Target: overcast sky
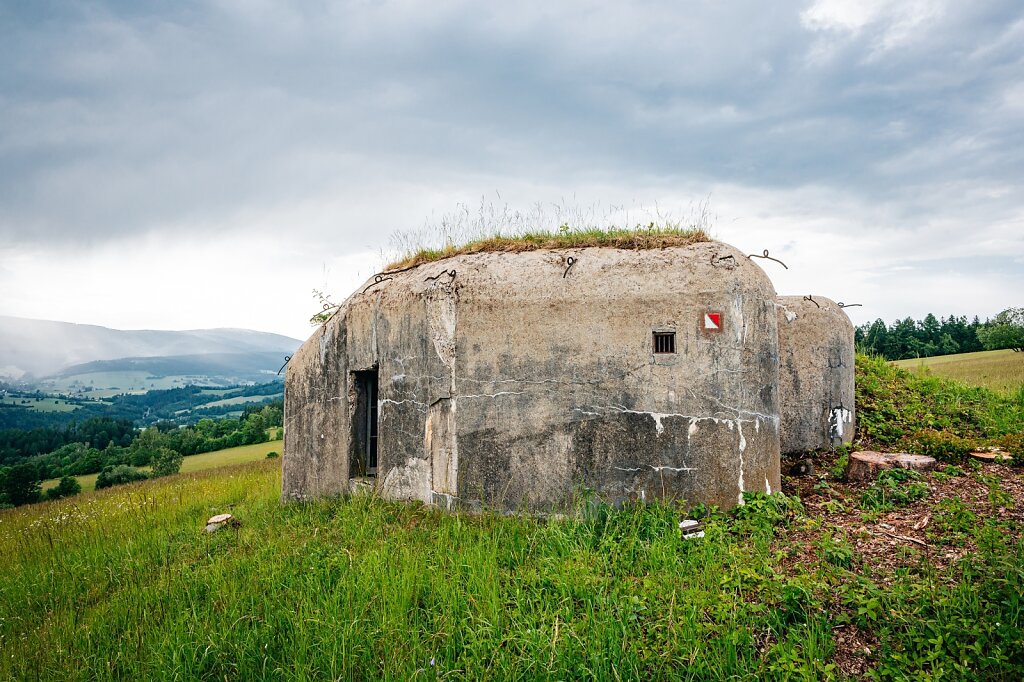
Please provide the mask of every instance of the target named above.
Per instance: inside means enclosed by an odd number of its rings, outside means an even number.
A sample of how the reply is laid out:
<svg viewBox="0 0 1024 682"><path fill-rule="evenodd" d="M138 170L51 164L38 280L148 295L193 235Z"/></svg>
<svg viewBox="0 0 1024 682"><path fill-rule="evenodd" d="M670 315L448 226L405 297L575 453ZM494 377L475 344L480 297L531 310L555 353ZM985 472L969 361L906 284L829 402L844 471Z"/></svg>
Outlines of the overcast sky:
<svg viewBox="0 0 1024 682"><path fill-rule="evenodd" d="M55 2L0 3L0 314L139 328L246 327L307 338L318 288L340 300L383 264L394 230L417 230L467 205L527 210L540 203L628 221L650 210L685 220L707 201L713 235L751 253L768 249L790 266L764 265L781 294L814 293L865 306L849 310L855 322L938 313L988 316L1024 301L1024 9L1019 0L958 2L805 1L531 2L502 3L373 1L286 4L269 1Z"/></svg>

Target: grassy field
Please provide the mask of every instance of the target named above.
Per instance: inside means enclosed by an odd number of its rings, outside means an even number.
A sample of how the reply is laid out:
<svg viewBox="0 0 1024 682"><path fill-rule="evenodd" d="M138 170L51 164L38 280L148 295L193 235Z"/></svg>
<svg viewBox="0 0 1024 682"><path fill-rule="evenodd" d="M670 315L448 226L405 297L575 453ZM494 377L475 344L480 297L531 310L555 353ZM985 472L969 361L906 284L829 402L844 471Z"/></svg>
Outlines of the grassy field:
<svg viewBox="0 0 1024 682"><path fill-rule="evenodd" d="M895 361L894 365L920 374L937 376L952 379L973 385L982 386L995 390L1011 392L1019 390L1024 384L1024 353L1007 350L999 350Z"/></svg>
<svg viewBox="0 0 1024 682"><path fill-rule="evenodd" d="M368 496L281 506L279 461L267 461L160 479L0 512L0 548L6 578L0 582L0 679L54 680L579 679L833 679L870 673L884 679L1019 679L1024 672L1024 547L1018 510L1024 502L1024 481L1010 467L952 470L928 478L929 496L896 508L863 503L862 488L824 479L770 497L754 493L737 512L706 516L704 539L684 540L675 526L683 510L659 504L614 509L586 503L565 518L455 514ZM230 511L242 524L210 535L202 530L208 516ZM936 520L924 531L911 525L927 515ZM924 546L892 538L911 536Z"/></svg>
<svg viewBox="0 0 1024 682"><path fill-rule="evenodd" d="M84 395L94 398L102 398L124 393L142 394L150 390L178 388L195 382L195 377L183 375L160 377L154 377L147 371L136 371L126 370L121 371L93 372L56 378L43 383L44 389L54 393L72 394L85 388L92 388Z"/></svg>
<svg viewBox="0 0 1024 682"><path fill-rule="evenodd" d="M259 403L274 399L283 399L283 388L281 393L275 396L240 396L218 400L203 405L195 411L199 412L203 409L208 408L219 407L229 405L238 405L240 406L252 403Z"/></svg>
<svg viewBox="0 0 1024 682"><path fill-rule="evenodd" d="M52 398L44 398L38 401L34 398L16 397L7 396L0 399L0 404L13 405L22 405L30 409L45 412L70 412L78 408L78 405L70 404L65 400Z"/></svg>
<svg viewBox="0 0 1024 682"><path fill-rule="evenodd" d="M191 473L215 468L265 459L269 452L274 451L280 454L283 446L281 439L269 442L232 448L185 457L182 462L181 473ZM93 491L98 474L90 474L76 477L83 491ZM44 492L49 489L55 487L59 484L59 479L50 479L43 482L42 487Z"/></svg>
<svg viewBox="0 0 1024 682"><path fill-rule="evenodd" d="M1024 447L1024 405L1010 396L899 370L881 359L857 356L858 432L863 444L900 444L934 450L943 466L925 475L901 470L864 484L843 481L845 451L815 454L817 476L783 479L783 493L746 495L744 505L726 513L656 502L614 509L581 490L574 508L559 516L447 513L416 503L391 502L367 495L282 506L280 460L266 460L171 476L0 512L0 680L307 680L334 679L569 680L826 680L831 679L1024 680L1024 468L965 459L970 444L1009 436L1014 447ZM676 525L685 516L702 518L706 537L687 540ZM241 524L208 535L205 519L224 511Z"/></svg>

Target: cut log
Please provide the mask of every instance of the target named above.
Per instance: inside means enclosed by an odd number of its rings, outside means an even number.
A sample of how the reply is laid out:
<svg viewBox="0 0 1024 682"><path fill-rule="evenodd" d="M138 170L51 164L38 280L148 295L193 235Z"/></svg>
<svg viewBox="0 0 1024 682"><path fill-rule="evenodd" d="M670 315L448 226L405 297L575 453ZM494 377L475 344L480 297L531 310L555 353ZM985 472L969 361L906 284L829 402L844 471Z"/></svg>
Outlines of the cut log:
<svg viewBox="0 0 1024 682"><path fill-rule="evenodd" d="M971 457L980 461L995 462L1009 461L1012 458L1010 454L1000 448L982 448L970 453Z"/></svg>
<svg viewBox="0 0 1024 682"><path fill-rule="evenodd" d="M936 460L927 456L902 453L884 453L872 451L860 451L851 454L846 473L847 480L854 481L870 481L875 479L882 470L898 467L920 471L927 471L935 468Z"/></svg>

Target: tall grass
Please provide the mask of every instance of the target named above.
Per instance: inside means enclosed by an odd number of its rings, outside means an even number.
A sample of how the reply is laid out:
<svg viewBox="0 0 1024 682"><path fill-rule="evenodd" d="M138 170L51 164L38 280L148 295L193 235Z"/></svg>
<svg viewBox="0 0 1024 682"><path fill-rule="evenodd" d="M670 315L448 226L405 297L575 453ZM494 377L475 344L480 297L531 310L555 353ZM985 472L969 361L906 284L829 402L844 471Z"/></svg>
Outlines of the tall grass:
<svg viewBox="0 0 1024 682"><path fill-rule="evenodd" d="M907 669L957 668L953 653L926 660L912 626L925 610L947 609L978 622L1020 623L1021 549L1005 541L984 555L997 566L966 572L950 585L931 576L907 576L907 586L885 597L886 618L875 618L877 590L870 581L825 562L811 562L794 573L785 567L787 528L814 526L791 497L754 495L735 514L707 516L705 539L685 540L676 529L680 509L656 504L615 510L590 501L565 518L447 514L428 507L363 497L281 506L279 467L267 462L146 482L0 513L0 546L5 578L0 584L0 679L130 680L255 679L823 679L837 676L832 628L866 605L860 624L886 632L889 656L905 656ZM985 669L1007 672L1024 653L1024 645L1003 627L977 640L991 649ZM208 515L228 511L242 524L207 535L202 528Z"/></svg>
<svg viewBox="0 0 1024 682"><path fill-rule="evenodd" d="M428 223L420 230L396 232L392 237L392 247L386 258L390 263L385 270L408 267L460 254L499 251L515 251L592 246L638 249L685 245L707 240L713 218L706 200L690 206L684 218L677 218L657 207L593 205L586 207L568 203L536 204L525 210L515 209L506 204L496 204L484 198L476 208L461 204L454 211Z"/></svg>
<svg viewBox="0 0 1024 682"><path fill-rule="evenodd" d="M895 361L891 364L924 376L935 376L955 380L966 384L985 387L1003 393L1024 395L1024 353L1007 350L998 350Z"/></svg>

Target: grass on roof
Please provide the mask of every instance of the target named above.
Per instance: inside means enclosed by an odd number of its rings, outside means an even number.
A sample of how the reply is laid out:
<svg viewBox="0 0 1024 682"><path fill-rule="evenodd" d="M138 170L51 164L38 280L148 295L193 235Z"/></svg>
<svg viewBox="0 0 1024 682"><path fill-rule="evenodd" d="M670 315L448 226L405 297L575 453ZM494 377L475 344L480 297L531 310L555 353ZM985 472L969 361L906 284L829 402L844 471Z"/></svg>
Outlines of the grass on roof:
<svg viewBox="0 0 1024 682"><path fill-rule="evenodd" d="M634 228L574 229L564 226L557 232L527 232L513 236L494 236L471 241L461 246L449 245L440 249L421 248L405 258L390 264L385 270L408 268L459 255L489 252L521 252L548 249L599 247L637 250L684 246L712 240L703 229L651 224Z"/></svg>

